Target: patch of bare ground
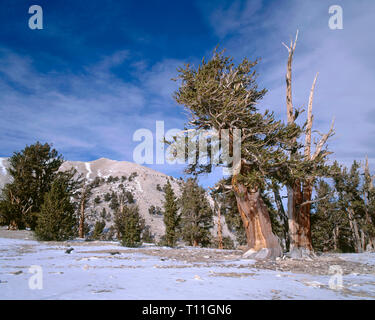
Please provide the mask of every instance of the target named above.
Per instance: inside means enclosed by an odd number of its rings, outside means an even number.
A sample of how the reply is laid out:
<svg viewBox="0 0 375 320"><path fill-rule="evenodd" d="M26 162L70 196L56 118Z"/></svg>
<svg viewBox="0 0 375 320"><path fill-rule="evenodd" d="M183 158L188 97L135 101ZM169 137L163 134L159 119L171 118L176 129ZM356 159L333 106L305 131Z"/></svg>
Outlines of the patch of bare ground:
<svg viewBox="0 0 375 320"><path fill-rule="evenodd" d="M250 277L256 275L256 273L246 273L228 272L213 272L209 275L212 277L228 277L235 278Z"/></svg>
<svg viewBox="0 0 375 320"><path fill-rule="evenodd" d="M32 231L24 230L8 230L7 227L0 227L0 238L16 239L31 240L35 240L34 234Z"/></svg>
<svg viewBox="0 0 375 320"><path fill-rule="evenodd" d="M283 272L302 273L316 275L326 275L330 273L330 267L336 265L341 267L344 275L353 274L375 274L375 266L350 261L346 261L334 255L329 254L325 254L312 259L307 260L299 259L282 259L274 261L258 261L252 266L259 269L265 269Z"/></svg>
<svg viewBox="0 0 375 320"><path fill-rule="evenodd" d="M188 248L182 247L184 248L174 248L170 249L158 248L153 249L149 248L140 248L136 251L146 255L157 256L162 258L160 259L169 260L180 261L188 263L201 262L208 262L231 261L240 259L242 255L242 251L238 250L227 250L205 249L199 249L199 250Z"/></svg>

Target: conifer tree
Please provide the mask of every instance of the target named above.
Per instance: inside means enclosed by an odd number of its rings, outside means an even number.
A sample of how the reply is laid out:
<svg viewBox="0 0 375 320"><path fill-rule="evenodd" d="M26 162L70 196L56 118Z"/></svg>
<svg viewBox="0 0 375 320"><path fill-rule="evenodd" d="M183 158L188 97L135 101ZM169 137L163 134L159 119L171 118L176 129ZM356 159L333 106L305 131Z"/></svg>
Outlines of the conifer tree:
<svg viewBox="0 0 375 320"><path fill-rule="evenodd" d="M213 213L206 196L205 190L197 184L196 179L189 178L184 185L181 198L180 197L181 219L181 228L183 240L190 245L196 246L200 245L204 246L208 246L210 242L210 230L213 226Z"/></svg>
<svg viewBox="0 0 375 320"><path fill-rule="evenodd" d="M132 204L130 205L125 205L122 207L122 211L118 210L115 215L115 224L117 232L117 237L121 242L122 245L128 247L138 247L141 243L142 226L144 223L141 218L139 214L139 209L137 205Z"/></svg>
<svg viewBox="0 0 375 320"><path fill-rule="evenodd" d="M188 64L178 70L178 79L182 81L179 88L175 95L176 101L187 109L190 115L186 130L190 133L208 129L213 135L229 146L229 154L233 155L235 144L240 143L240 162L234 164L231 173L230 185L235 195L239 212L245 228L248 248L252 250L254 258L274 258L282 254L282 250L278 240L273 232L269 212L262 198L262 190L266 189L267 179L275 179L279 182L286 182L299 165L301 159L290 159L284 150L298 149L299 145L294 138L300 134L301 128L294 123L287 125L275 120L275 115L267 110L260 112L257 106L267 91L258 89L256 81L256 73L254 69L258 61L251 62L245 58L236 66L230 57L226 57L223 52L215 52L211 60L204 60L196 69ZM198 174L211 171L213 166L226 166L225 160L221 162L214 161L212 139L207 141L209 164L203 164L197 161L190 164L186 172ZM194 143L194 137L188 136L189 143Z"/></svg>
<svg viewBox="0 0 375 320"><path fill-rule="evenodd" d="M102 235L106 224L104 220L100 220L102 221L96 221L94 228L93 234L92 235L92 239L97 240L99 240Z"/></svg>
<svg viewBox="0 0 375 320"><path fill-rule="evenodd" d="M77 219L75 213L75 204L71 201L72 196L70 180L63 175L59 175L53 182L50 191L45 194L44 202L41 207L41 211L38 215L35 233L38 239L48 241L62 241L70 239L76 236L77 228Z"/></svg>
<svg viewBox="0 0 375 320"><path fill-rule="evenodd" d="M164 188L165 195L164 206L164 217L165 231L164 240L166 245L171 247L175 246L178 239L177 233L177 229L179 222L177 202L173 189L169 181L168 181Z"/></svg>
<svg viewBox="0 0 375 320"><path fill-rule="evenodd" d="M368 161L368 157L366 156L364 168L364 181L362 189L363 196L364 200L365 210L365 219L366 223L365 227L365 231L368 236L368 244L366 248L367 249L375 251L375 189L373 183L374 176L371 175Z"/></svg>
<svg viewBox="0 0 375 320"><path fill-rule="evenodd" d="M41 211L41 206L44 201L45 194L50 190L51 184L55 177L58 170L63 162L62 156L48 143L43 144L37 142L33 145L27 146L19 152L15 152L9 160L10 165L8 169L12 182L6 185L3 190L0 203L0 214L4 223L8 224L12 229L23 228L27 226L33 229L36 227L37 213Z"/></svg>
<svg viewBox="0 0 375 320"><path fill-rule="evenodd" d="M83 179L81 182L81 188L79 194L79 235L80 239L85 237L86 210L92 194L93 185L89 183L86 179Z"/></svg>

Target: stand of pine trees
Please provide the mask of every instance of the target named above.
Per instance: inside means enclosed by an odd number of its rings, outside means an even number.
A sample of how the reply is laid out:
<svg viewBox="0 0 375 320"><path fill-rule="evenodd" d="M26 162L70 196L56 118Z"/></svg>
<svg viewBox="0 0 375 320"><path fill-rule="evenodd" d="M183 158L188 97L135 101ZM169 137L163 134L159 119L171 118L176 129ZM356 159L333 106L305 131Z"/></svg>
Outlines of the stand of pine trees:
<svg viewBox="0 0 375 320"><path fill-rule="evenodd" d="M207 198L206 191L201 187L200 187L195 179L190 178L185 183L182 190L182 195L180 199L181 219L179 227L181 231L182 237L185 243L194 246L198 246L200 245L204 247L209 245L211 240L211 235L210 230L213 226L213 213Z"/></svg>
<svg viewBox="0 0 375 320"><path fill-rule="evenodd" d="M320 199L314 206L311 222L312 222L312 235L313 245L317 250L324 251L357 252L361 252L375 249L375 223L375 195L372 183L373 178L370 174L367 158L364 167L361 172L359 162L354 161L350 169L340 166L336 161L333 166L334 172L332 181L319 181L316 186L316 199Z"/></svg>

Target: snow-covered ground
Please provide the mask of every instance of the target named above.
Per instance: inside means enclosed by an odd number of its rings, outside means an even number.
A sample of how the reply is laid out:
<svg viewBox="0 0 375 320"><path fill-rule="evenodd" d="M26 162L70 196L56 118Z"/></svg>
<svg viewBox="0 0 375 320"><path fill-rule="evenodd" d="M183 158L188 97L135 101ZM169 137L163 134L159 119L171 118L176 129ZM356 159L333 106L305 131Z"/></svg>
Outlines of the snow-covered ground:
<svg viewBox="0 0 375 320"><path fill-rule="evenodd" d="M92 175L91 164L92 163L87 162L85 162L85 167L87 171L86 178L88 181L90 178L91 173Z"/></svg>
<svg viewBox="0 0 375 320"><path fill-rule="evenodd" d="M329 282L332 275L317 275L260 269L255 266L255 261L238 258L226 260L210 259L210 253L214 254L217 250L185 248L185 252L195 254L202 252L206 261L184 261L162 253L168 253L168 249L145 246L140 249L123 248L116 243L108 243L76 241L68 243L50 243L19 239L0 238L0 299L225 299L375 299L375 274L343 274L343 288L339 290L330 289ZM362 255L342 255L346 261L360 261L369 265L375 265L375 254L364 254ZM66 251L70 245L73 249L69 255ZM34 282L34 287L42 286L42 289L32 289ZM40 273L29 273L38 269ZM154 254L160 251L160 255Z"/></svg>

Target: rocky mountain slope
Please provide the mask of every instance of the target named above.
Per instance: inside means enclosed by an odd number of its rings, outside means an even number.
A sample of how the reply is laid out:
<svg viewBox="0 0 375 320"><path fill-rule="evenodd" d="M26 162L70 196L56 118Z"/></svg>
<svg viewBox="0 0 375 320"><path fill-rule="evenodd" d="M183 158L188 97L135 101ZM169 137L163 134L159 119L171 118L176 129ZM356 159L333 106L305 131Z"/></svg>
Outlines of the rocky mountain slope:
<svg viewBox="0 0 375 320"><path fill-rule="evenodd" d="M5 184L10 182L10 178L7 172L7 167L9 166L7 158L0 158L0 186L1 190L3 188Z"/></svg>
<svg viewBox="0 0 375 320"><path fill-rule="evenodd" d="M105 220L107 229L113 224L113 211L110 207L110 201L106 200L106 194L108 200L108 194L117 193L123 188L132 194L136 204L139 206L140 214L150 228L151 233L155 236L155 240L159 240L165 231L162 212L157 212L153 214L149 212L151 206L163 208L164 194L162 189L169 179L177 197L181 196L181 188L183 181L166 175L149 168L133 163L124 161L116 161L103 158L89 162L67 161L61 166L60 170L67 170L73 167L87 179L88 183L97 182L94 187L86 211L87 218L86 221L92 229L96 221L102 218L103 208L106 213ZM7 171L8 162L6 158L0 158L0 188L10 181ZM223 232L223 236L228 236L234 240L234 237L228 229L224 219L222 217ZM217 235L217 226L216 228L217 217L214 216L215 226L212 230L213 235ZM209 200L212 206L213 204L212 198L207 194Z"/></svg>

